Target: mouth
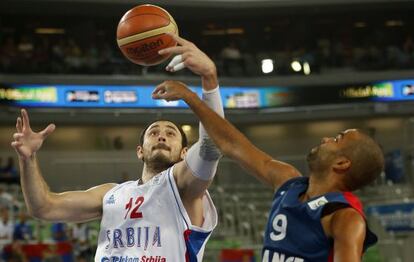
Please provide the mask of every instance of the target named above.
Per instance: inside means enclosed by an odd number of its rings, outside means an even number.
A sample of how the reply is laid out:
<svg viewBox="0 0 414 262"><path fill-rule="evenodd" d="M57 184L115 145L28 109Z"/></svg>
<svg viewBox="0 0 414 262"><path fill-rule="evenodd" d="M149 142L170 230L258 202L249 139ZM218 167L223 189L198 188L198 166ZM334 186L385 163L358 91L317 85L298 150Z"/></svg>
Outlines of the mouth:
<svg viewBox="0 0 414 262"><path fill-rule="evenodd" d="M158 144L156 145L151 149L154 151L159 149L164 150L170 151L171 150L170 147L166 146L168 145L162 144Z"/></svg>

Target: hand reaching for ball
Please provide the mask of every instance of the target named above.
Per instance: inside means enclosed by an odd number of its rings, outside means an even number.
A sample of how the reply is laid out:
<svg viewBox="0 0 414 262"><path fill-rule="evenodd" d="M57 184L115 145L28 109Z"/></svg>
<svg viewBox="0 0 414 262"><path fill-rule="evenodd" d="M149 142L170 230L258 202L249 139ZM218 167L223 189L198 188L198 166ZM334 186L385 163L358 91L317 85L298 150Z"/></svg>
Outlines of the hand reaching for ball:
<svg viewBox="0 0 414 262"><path fill-rule="evenodd" d="M55 125L53 124L48 125L46 128L39 132L32 131L28 114L26 110L22 108L21 113L21 117L17 117L16 128L17 132L13 134L13 140L14 140L11 144L16 151L19 157L23 159L27 159L31 157L34 153L40 149L43 143L47 136L51 134L55 129Z"/></svg>
<svg viewBox="0 0 414 262"><path fill-rule="evenodd" d="M195 45L191 42L174 34L168 34L179 44L178 46L166 48L159 51L159 55L169 55L174 54L176 55L167 66L166 70L170 72L175 72L180 70L184 68L188 68L190 70L194 73L198 75L206 77L211 76L216 74L216 67L213 61L203 52Z"/></svg>

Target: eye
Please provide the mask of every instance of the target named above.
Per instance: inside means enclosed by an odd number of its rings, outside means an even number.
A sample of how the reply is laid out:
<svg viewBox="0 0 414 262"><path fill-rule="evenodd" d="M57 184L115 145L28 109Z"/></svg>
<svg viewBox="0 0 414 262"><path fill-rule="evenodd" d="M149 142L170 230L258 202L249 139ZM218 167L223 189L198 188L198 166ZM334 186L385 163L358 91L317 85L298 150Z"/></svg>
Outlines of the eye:
<svg viewBox="0 0 414 262"><path fill-rule="evenodd" d="M151 136L156 136L158 133L158 131L154 130L153 130L148 134Z"/></svg>
<svg viewBox="0 0 414 262"><path fill-rule="evenodd" d="M175 136L175 132L169 131L167 133L168 136Z"/></svg>
<svg viewBox="0 0 414 262"><path fill-rule="evenodd" d="M340 134L336 136L334 140L335 142L339 142L339 141L342 137L342 135Z"/></svg>

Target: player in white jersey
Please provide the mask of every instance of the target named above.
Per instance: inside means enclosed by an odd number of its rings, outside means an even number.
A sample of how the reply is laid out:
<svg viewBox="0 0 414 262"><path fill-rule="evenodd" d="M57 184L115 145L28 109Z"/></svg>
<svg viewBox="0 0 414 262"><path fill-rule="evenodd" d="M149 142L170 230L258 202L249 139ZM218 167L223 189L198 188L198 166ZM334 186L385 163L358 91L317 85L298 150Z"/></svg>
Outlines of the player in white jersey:
<svg viewBox="0 0 414 262"><path fill-rule="evenodd" d="M106 262L166 262L201 261L206 243L217 222L216 210L207 190L215 174L220 154L200 124L200 139L187 151L185 134L171 121L156 121L146 128L137 147L137 157L145 163L140 180L127 182L119 185L110 183L97 186L85 191L72 191L60 193L51 192L41 174L36 155L46 137L55 130L53 123L38 133L31 131L28 113L23 109L16 125L17 131L14 135L12 145L18 154L21 173L21 184L27 208L31 215L37 218L50 221L79 222L101 218L101 227L95 261ZM219 95L216 68L213 62L193 44L182 38L174 36L180 45L162 52L176 54L167 68L168 71L176 71L186 67L195 73L201 76L203 88L203 98L218 114L223 115L222 103Z"/></svg>

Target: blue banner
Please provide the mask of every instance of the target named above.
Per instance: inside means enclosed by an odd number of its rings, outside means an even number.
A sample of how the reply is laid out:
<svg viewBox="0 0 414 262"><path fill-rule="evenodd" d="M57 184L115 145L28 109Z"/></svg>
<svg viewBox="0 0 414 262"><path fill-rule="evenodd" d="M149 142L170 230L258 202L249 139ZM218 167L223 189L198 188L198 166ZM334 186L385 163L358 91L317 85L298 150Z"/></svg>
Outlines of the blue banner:
<svg viewBox="0 0 414 262"><path fill-rule="evenodd" d="M367 215L371 215L377 218L387 231L394 231L398 232L413 231L414 229L414 203L400 203L396 204L373 205L366 208Z"/></svg>
<svg viewBox="0 0 414 262"><path fill-rule="evenodd" d="M225 109L262 108L292 106L315 105L360 102L375 102L414 101L414 80L398 80L349 86L326 86L304 87L267 87L263 86L249 87L225 86L220 89ZM182 101L176 101L152 100L151 94L155 86L146 85L140 86L113 85L109 86L103 85L43 85L39 84L29 85L0 85L0 105L6 105L20 107L40 107L107 108L185 108L189 107ZM189 87L200 96L202 87L197 86Z"/></svg>

